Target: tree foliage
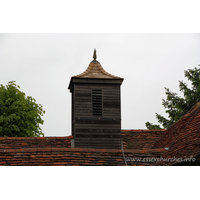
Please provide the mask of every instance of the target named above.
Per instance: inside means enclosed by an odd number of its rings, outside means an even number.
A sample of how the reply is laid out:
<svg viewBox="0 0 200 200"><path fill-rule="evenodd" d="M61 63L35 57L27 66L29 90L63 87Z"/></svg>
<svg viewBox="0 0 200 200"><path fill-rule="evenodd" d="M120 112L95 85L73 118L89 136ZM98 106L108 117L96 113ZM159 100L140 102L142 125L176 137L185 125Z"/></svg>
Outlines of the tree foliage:
<svg viewBox="0 0 200 200"><path fill-rule="evenodd" d="M4 87L1 83L0 90L0 136L2 137L6 136L7 137L25 137L44 136L40 127L40 123L41 125L44 122L41 117L45 112L43 109L41 104L37 104L35 99L30 96L26 97L25 93L24 93L19 90L21 88L17 85L16 85L15 81L11 81L5 86Z"/></svg>
<svg viewBox="0 0 200 200"><path fill-rule="evenodd" d="M177 121L184 115L189 111L196 102L200 101L200 69L195 68L193 69L185 70L184 73L185 77L190 81L191 81L191 89L189 88L187 84L182 81L179 81L179 87L181 92L182 90L184 98L178 96L177 93L175 93L171 92L168 88L165 88L166 92L167 98L166 100L162 99L162 104L166 109L166 111L165 111L168 115L169 120L159 114L156 113L156 117L158 121L164 128L168 128L174 123ZM150 122L146 122L145 124L148 129L161 129L160 125L154 125Z"/></svg>

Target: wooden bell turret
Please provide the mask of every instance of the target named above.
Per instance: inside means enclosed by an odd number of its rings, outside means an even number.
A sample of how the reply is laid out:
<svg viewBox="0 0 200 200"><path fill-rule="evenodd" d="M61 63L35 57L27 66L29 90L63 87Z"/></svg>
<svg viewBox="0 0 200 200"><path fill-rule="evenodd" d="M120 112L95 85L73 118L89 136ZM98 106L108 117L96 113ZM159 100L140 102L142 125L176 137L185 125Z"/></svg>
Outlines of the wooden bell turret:
<svg viewBox="0 0 200 200"><path fill-rule="evenodd" d="M96 49L93 55L94 60L90 63L86 71L79 75L72 77L70 81L68 89L69 89L72 95L72 134L74 137L74 143L75 147L84 148L117 149L121 149L121 114L120 87L124 79L110 74L105 71L97 60Z"/></svg>

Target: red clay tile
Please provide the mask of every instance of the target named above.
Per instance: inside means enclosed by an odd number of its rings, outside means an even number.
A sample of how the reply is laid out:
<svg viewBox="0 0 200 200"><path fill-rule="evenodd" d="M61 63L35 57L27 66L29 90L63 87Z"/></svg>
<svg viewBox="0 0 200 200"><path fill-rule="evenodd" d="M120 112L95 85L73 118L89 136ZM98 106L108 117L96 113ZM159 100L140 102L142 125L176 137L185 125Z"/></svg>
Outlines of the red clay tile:
<svg viewBox="0 0 200 200"><path fill-rule="evenodd" d="M37 151L48 152L46 151L51 151L51 148L37 148Z"/></svg>
<svg viewBox="0 0 200 200"><path fill-rule="evenodd" d="M46 138L44 137L36 137L37 140L46 140Z"/></svg>
<svg viewBox="0 0 200 200"><path fill-rule="evenodd" d="M16 137L16 140L26 140L26 137Z"/></svg>
<svg viewBox="0 0 200 200"><path fill-rule="evenodd" d="M11 140L15 140L17 138L15 137L8 137L5 139Z"/></svg>
<svg viewBox="0 0 200 200"><path fill-rule="evenodd" d="M66 151L66 148L52 148L52 151ZM49 149L50 149L50 148L49 147Z"/></svg>
<svg viewBox="0 0 200 200"><path fill-rule="evenodd" d="M25 148L24 147L23 152L37 152L37 148Z"/></svg>

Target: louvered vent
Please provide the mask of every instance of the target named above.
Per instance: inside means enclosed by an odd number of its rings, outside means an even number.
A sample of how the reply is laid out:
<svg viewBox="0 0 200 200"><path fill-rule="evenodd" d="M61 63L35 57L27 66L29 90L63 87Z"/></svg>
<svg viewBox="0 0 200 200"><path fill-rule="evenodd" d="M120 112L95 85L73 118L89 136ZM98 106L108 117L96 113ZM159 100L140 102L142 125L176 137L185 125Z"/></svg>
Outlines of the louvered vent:
<svg viewBox="0 0 200 200"><path fill-rule="evenodd" d="M92 90L92 108L93 116L102 116L102 90Z"/></svg>

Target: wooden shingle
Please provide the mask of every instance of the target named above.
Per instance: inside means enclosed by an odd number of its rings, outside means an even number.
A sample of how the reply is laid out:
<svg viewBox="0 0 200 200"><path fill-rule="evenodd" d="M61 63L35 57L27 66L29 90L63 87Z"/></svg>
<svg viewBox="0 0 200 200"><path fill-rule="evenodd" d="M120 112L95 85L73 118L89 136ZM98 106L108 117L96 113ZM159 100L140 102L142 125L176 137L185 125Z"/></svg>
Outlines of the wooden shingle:
<svg viewBox="0 0 200 200"><path fill-rule="evenodd" d="M121 79L121 78L110 74L104 70L100 63L97 61L92 61L89 65L87 69L82 73L78 75L77 75L73 77L84 78L102 78L117 79Z"/></svg>

